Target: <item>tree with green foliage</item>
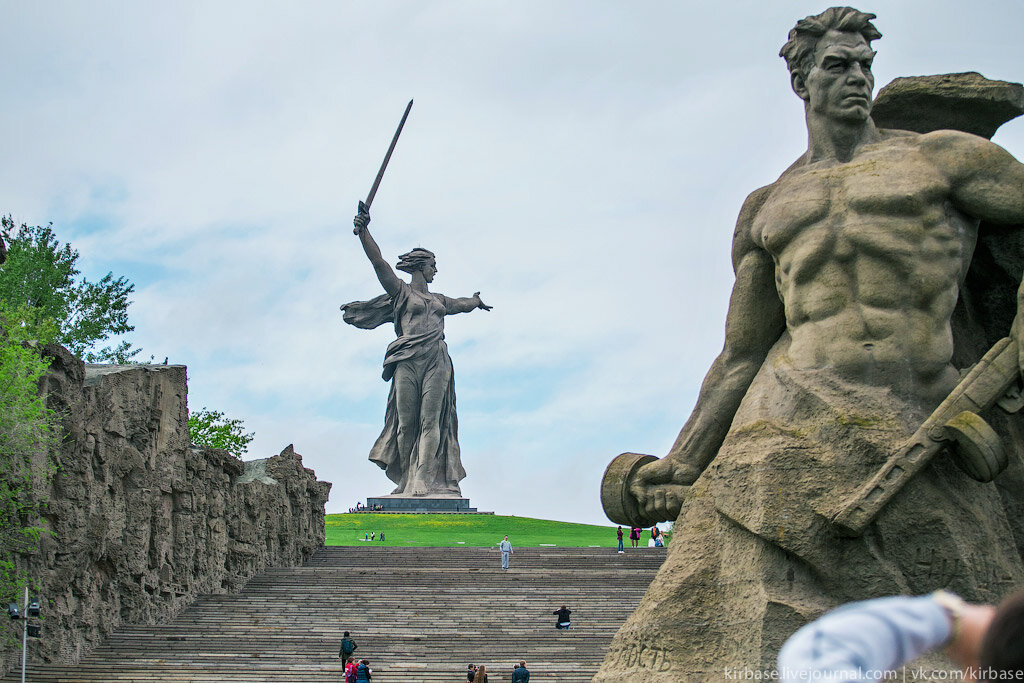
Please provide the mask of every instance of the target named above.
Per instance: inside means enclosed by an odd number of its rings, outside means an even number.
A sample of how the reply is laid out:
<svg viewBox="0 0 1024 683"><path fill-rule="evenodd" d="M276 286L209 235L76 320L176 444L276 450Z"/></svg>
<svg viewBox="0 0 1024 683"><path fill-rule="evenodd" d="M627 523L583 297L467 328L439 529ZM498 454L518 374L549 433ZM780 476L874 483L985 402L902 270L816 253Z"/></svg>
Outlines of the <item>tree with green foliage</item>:
<svg viewBox="0 0 1024 683"><path fill-rule="evenodd" d="M223 412L208 410L205 406L200 410L189 413L188 425L191 441L195 445L226 450L239 458L247 451L248 445L254 438L254 433L245 433L243 421L239 419L227 418Z"/></svg>
<svg viewBox="0 0 1024 683"><path fill-rule="evenodd" d="M46 505L45 491L56 468L58 430L54 413L46 404L46 397L40 393L39 384L50 363L41 356L41 346L52 341L57 335L56 326L45 321L36 326L25 324L33 312L0 301L0 602L15 602L30 579L18 565L17 556L34 551L43 527L39 526Z"/></svg>
<svg viewBox="0 0 1024 683"><path fill-rule="evenodd" d="M7 241L7 261L0 270L0 299L29 317L25 322L31 327L40 325L44 320L54 321L58 329L56 341L90 363L130 363L140 351L124 340L117 346L94 350L97 345L111 337L133 331L134 327L128 323L127 310L134 285L123 276L115 278L111 271L95 283L81 277L77 264L79 252L56 238L51 224L45 227L21 225L17 230L11 216L3 216L0 225L0 239Z"/></svg>

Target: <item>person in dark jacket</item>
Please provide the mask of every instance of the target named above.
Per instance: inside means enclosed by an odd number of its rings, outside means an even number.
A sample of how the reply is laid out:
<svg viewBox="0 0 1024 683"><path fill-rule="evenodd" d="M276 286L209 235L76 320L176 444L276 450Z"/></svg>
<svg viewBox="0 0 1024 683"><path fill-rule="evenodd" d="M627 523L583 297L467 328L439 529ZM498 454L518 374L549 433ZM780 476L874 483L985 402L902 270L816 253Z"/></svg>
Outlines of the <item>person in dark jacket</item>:
<svg viewBox="0 0 1024 683"><path fill-rule="evenodd" d="M512 683L528 683L530 674L525 664L525 661L521 661L517 667L515 667L512 676Z"/></svg>
<svg viewBox="0 0 1024 683"><path fill-rule="evenodd" d="M557 629L566 629L570 628L570 617L571 611L564 604L559 609L554 611L553 614L557 615L556 626Z"/></svg>
<svg viewBox="0 0 1024 683"><path fill-rule="evenodd" d="M369 660L362 659L356 669L356 683L369 683L372 678L372 671L369 665Z"/></svg>
<svg viewBox="0 0 1024 683"><path fill-rule="evenodd" d="M355 641L350 638L350 631L344 631L339 654L339 658L340 656L345 663L352 656L357 647Z"/></svg>

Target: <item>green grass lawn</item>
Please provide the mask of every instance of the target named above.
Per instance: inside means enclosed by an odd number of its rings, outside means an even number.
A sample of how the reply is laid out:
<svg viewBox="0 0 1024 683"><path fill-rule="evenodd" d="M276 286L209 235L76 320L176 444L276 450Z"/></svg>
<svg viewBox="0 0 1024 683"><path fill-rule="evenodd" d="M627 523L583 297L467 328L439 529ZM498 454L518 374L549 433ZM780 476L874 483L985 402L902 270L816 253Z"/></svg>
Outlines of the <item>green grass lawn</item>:
<svg viewBox="0 0 1024 683"><path fill-rule="evenodd" d="M413 514L353 513L326 515L326 546L343 546L370 545L370 541L364 541L364 535L375 531L377 538L371 545L407 547L428 546L466 546L483 547L496 546L507 533L514 547L534 547L550 545L561 547L617 547L615 527L580 524L511 516L462 514ZM379 536L383 530L386 540L380 543ZM629 546L627 527L625 545ZM646 545L649 534L641 542Z"/></svg>

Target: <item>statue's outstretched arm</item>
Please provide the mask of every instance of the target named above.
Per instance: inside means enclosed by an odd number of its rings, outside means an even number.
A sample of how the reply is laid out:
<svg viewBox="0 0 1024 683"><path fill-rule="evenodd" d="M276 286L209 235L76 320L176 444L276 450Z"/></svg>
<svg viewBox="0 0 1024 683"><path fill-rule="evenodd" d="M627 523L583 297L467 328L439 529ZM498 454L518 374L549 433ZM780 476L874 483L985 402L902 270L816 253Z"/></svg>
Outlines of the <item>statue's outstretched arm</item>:
<svg viewBox="0 0 1024 683"><path fill-rule="evenodd" d="M754 212L745 205L738 223L733 248L734 267L736 276L727 316L724 349L713 363L703 383L694 409L667 456L640 468L630 487L643 512L651 519L676 519L686 487L693 482L715 457L727 433L733 418L752 381L771 349L785 330L784 308L775 288L774 263L770 255L752 241L749 228Z"/></svg>
<svg viewBox="0 0 1024 683"><path fill-rule="evenodd" d="M383 257L377 244L370 234L367 226L370 220L369 213L363 210L361 205L360 209L353 221L355 228L354 232L359 238L365 253L372 265L380 282L387 294L394 296L399 290L402 281Z"/></svg>
<svg viewBox="0 0 1024 683"><path fill-rule="evenodd" d="M489 312L493 307L483 303L480 297L480 292L475 292L472 297L449 298L449 305L446 314L452 314L470 312L477 309L481 309Z"/></svg>

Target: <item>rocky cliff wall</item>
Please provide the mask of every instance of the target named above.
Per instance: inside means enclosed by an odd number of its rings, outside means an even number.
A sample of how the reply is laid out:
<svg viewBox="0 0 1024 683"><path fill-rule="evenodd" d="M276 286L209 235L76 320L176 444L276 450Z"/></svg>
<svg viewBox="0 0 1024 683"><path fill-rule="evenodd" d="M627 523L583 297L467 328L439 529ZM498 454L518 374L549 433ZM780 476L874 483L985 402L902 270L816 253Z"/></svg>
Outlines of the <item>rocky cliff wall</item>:
<svg viewBox="0 0 1024 683"><path fill-rule="evenodd" d="M251 576L269 566L299 565L324 543L324 510L331 484L318 481L290 446L274 457L244 463L224 451L192 447L188 438L186 368L182 366L144 365L133 366L85 365L61 347L51 345L43 352L54 360L44 383L50 405L62 413L66 437L61 446L59 470L48 487L49 507L44 524L53 534L43 535L37 552L22 559L36 584L45 615L42 640L30 641L30 653L35 660L74 662L121 624L158 622L175 614L201 594L236 591ZM18 663L20 647L0 651L7 669ZM4 625L14 634L14 621Z"/></svg>

